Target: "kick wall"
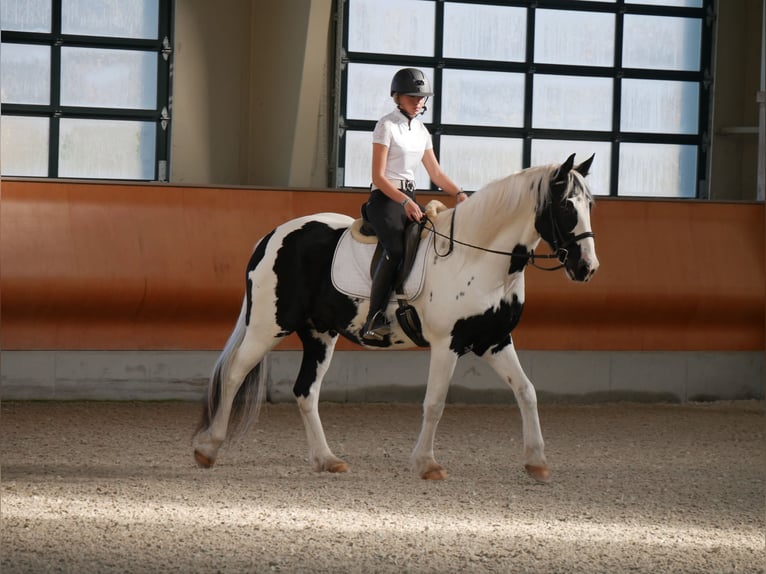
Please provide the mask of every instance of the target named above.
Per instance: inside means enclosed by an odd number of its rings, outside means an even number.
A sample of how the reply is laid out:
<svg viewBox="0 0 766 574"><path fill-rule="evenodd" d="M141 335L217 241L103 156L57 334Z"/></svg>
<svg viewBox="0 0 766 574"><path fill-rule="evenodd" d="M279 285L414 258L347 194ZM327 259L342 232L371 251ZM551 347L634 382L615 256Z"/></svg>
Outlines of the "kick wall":
<svg viewBox="0 0 766 574"><path fill-rule="evenodd" d="M236 319L244 290L244 270L255 241L283 220L320 211L335 211L356 216L367 194L360 191L189 186L87 182L4 180L0 192L0 333L2 398L69 399L198 399L210 370ZM592 216L601 268L591 284L569 282L562 272L527 271L527 299L523 318L513 337L524 365L543 400L661 399L680 400L762 397L764 388L764 203L598 198ZM427 351L368 351L342 340L324 386L324 399L346 401L421 400L428 364ZM472 356L460 359L450 398L455 401L503 401L511 397L493 373ZM267 379L271 400L287 400L300 360L298 339L289 337L269 357ZM452 201L441 194L421 194L422 203L433 197Z"/></svg>

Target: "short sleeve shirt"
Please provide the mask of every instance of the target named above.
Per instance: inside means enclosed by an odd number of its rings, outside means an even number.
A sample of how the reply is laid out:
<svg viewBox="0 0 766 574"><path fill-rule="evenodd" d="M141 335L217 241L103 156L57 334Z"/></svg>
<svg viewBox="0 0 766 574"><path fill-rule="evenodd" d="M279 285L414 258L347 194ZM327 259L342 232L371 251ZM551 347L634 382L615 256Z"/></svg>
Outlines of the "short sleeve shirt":
<svg viewBox="0 0 766 574"><path fill-rule="evenodd" d="M387 146L389 150L385 173L387 179L415 180L415 171L422 160L425 150L431 149L433 145L430 133L423 123L417 118L409 120L401 111L397 109L379 120L375 127L373 134L373 142Z"/></svg>

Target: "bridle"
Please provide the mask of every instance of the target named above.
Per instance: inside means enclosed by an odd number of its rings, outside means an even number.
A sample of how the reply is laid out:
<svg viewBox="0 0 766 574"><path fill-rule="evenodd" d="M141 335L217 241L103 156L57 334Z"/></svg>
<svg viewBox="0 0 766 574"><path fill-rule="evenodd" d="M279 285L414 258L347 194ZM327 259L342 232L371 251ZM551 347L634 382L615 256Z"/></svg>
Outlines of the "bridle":
<svg viewBox="0 0 766 574"><path fill-rule="evenodd" d="M553 234L551 245L554 253L543 255L536 255L533 250L525 254L491 249L460 241L454 238L455 217L457 210L457 205L453 210L451 215L449 236L437 231L432 220L425 215L425 223L420 224L426 229L438 236L449 240L449 247L445 253L439 253L434 243L434 251L438 257L447 257L453 252L455 243L461 245L489 253L512 257L527 258L531 266L544 271L553 271L561 269L565 266L569 252L568 248L582 239L594 238L595 234L591 231L584 232L574 236L570 240L565 240L564 236L555 220L553 204L552 200L547 208ZM558 259L561 264L551 267L540 266L536 263L536 259Z"/></svg>
<svg viewBox="0 0 766 574"><path fill-rule="evenodd" d="M546 268L540 267L534 264L534 252L532 251L530 264L539 269L546 270L555 270L563 268L568 258L568 248L572 245L583 239L596 237L594 232L590 231L584 232L574 236L566 241L560 228L556 221L553 213L554 209L552 199L547 209L548 210L551 227L553 231L553 238L551 245L554 252L545 258L557 257L560 262L559 266L551 268Z"/></svg>

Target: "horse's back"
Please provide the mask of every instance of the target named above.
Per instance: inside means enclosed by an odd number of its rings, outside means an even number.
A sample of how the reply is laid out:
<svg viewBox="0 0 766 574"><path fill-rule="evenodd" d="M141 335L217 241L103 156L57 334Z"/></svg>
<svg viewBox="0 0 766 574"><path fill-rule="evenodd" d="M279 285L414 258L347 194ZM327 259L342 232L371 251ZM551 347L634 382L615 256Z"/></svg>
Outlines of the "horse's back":
<svg viewBox="0 0 766 574"><path fill-rule="evenodd" d="M301 228L308 224L321 224L333 229L347 228L353 223L354 218L344 214L332 212L322 212L295 218L282 223L276 229L284 228L292 230Z"/></svg>
<svg viewBox="0 0 766 574"><path fill-rule="evenodd" d="M261 273L270 273L275 270L276 260L289 264L290 261L296 262L308 256L316 255L317 250L328 250L332 253L341 235L354 221L351 217L338 213L324 212L291 219L280 224L259 240L254 249L247 267L248 276L254 271ZM286 270L284 275L289 275Z"/></svg>

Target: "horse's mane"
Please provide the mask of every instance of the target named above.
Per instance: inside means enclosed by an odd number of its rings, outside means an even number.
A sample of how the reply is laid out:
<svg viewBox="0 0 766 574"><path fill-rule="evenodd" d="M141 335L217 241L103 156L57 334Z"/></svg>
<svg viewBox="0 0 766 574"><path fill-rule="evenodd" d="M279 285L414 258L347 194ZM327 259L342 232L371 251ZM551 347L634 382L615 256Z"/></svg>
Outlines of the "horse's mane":
<svg viewBox="0 0 766 574"><path fill-rule="evenodd" d="M479 217L500 213L514 213L523 208L532 209L539 214L548 202L551 194L550 187L551 178L560 166L554 164L527 168L505 177L494 180L485 185L472 195L471 202L481 214L477 213ZM579 191L585 194L589 202L594 201L584 177L574 169L569 171L567 184L564 194L565 199Z"/></svg>

